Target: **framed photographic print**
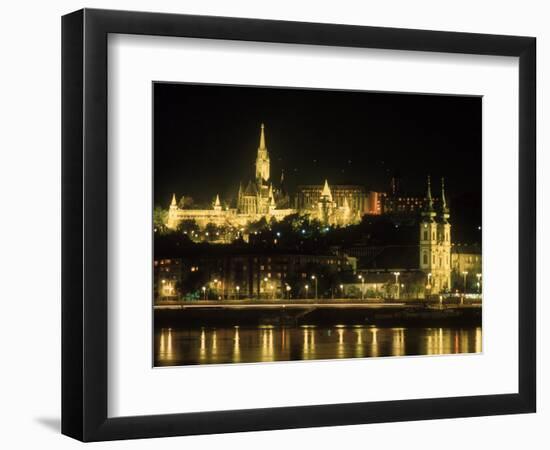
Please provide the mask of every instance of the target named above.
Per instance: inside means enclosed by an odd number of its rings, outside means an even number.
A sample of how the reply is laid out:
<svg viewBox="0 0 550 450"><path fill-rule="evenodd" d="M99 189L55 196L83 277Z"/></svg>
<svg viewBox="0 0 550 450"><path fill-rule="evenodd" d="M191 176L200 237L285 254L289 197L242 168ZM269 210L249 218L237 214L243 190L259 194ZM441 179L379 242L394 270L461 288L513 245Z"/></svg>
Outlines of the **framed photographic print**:
<svg viewBox="0 0 550 450"><path fill-rule="evenodd" d="M62 432L74 438L90 441L535 412L535 326L535 38L522 37L85 9L62 17L63 188Z"/></svg>

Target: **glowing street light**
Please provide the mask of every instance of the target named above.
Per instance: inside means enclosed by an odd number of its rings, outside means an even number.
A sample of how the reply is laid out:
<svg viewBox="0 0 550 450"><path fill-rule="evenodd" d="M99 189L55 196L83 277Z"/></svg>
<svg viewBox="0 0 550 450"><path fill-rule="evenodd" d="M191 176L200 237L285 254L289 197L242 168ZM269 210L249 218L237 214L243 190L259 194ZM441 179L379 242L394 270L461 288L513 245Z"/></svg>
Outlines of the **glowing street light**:
<svg viewBox="0 0 550 450"><path fill-rule="evenodd" d="M268 292L267 294L268 284L267 286L268 278L266 277L263 278L264 284L264 291L266 294L266 300L269 296Z"/></svg>
<svg viewBox="0 0 550 450"><path fill-rule="evenodd" d="M359 280L360 278L361 284L361 298L363 301L364 297L364 277L362 275L358 275Z"/></svg>
<svg viewBox="0 0 550 450"><path fill-rule="evenodd" d="M286 286L287 296L288 294L288 299L290 299L290 293L291 289L290 285L287 284Z"/></svg>
<svg viewBox="0 0 550 450"><path fill-rule="evenodd" d="M309 285L308 284L305 284L305 289L306 293L305 297L306 301L308 297L308 293Z"/></svg>
<svg viewBox="0 0 550 450"><path fill-rule="evenodd" d="M342 298L344 297L344 285L342 284L339 285L340 289Z"/></svg>
<svg viewBox="0 0 550 450"><path fill-rule="evenodd" d="M204 286L202 286L202 289L204 300L206 300L206 287Z"/></svg>
<svg viewBox="0 0 550 450"><path fill-rule="evenodd" d="M482 275L481 273L477 273L476 275L478 282L477 280L478 293L481 293L481 281Z"/></svg>
<svg viewBox="0 0 550 450"><path fill-rule="evenodd" d="M462 272L463 278L463 292L466 293L466 283L467 279L468 271L464 271Z"/></svg>
<svg viewBox="0 0 550 450"><path fill-rule="evenodd" d="M235 289L236 289L237 295L237 299L241 298L240 297L240 286L237 285Z"/></svg>
<svg viewBox="0 0 550 450"><path fill-rule="evenodd" d="M315 284L315 299L317 300L318 295L316 294L318 294L317 287L317 279L315 275L313 275L312 274L311 279L314 280Z"/></svg>
<svg viewBox="0 0 550 450"><path fill-rule="evenodd" d="M392 272L392 273L395 277L395 283L397 286L397 297L395 298L399 299L400 297L400 289L399 280L400 272Z"/></svg>

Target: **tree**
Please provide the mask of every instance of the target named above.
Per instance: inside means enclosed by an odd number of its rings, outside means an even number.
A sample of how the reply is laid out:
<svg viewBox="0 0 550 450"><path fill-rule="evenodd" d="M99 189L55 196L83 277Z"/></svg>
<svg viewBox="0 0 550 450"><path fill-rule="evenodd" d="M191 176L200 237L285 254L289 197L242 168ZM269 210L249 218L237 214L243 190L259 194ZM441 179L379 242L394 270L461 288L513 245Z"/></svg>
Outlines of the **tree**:
<svg viewBox="0 0 550 450"><path fill-rule="evenodd" d="M177 231L184 234L191 235L194 233L198 233L200 230L200 228L194 219L185 219L187 220L183 220L178 224L177 228Z"/></svg>
<svg viewBox="0 0 550 450"><path fill-rule="evenodd" d="M192 207L194 203L194 201L192 197L190 196L182 196L178 202L178 207L181 209L188 209Z"/></svg>
<svg viewBox="0 0 550 450"><path fill-rule="evenodd" d="M155 206L153 212L153 224L156 231L162 233L166 231L166 224L168 217L168 211L159 206Z"/></svg>

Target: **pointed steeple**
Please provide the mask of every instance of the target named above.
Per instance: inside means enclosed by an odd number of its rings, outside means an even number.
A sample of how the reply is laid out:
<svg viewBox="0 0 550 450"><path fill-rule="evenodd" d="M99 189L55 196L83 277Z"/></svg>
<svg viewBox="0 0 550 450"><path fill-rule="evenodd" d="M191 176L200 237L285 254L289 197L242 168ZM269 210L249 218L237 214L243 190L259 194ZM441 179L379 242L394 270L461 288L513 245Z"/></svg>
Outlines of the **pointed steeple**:
<svg viewBox="0 0 550 450"><path fill-rule="evenodd" d="M442 176L441 183L441 215L443 222L447 222L450 216L450 212L448 207L447 204L445 192L445 182L443 177Z"/></svg>
<svg viewBox="0 0 550 450"><path fill-rule="evenodd" d="M276 208L276 204L275 202L273 189L272 185L270 185L269 194L268 193L269 203L269 210L271 211L275 209Z"/></svg>
<svg viewBox="0 0 550 450"><path fill-rule="evenodd" d="M349 210L350 208L349 204L348 199L346 196L344 199L343 207L345 210Z"/></svg>
<svg viewBox="0 0 550 450"><path fill-rule="evenodd" d="M218 210L218 211L222 209L221 204L219 197L219 194L217 194L216 197L213 207L214 210Z"/></svg>
<svg viewBox="0 0 550 450"><path fill-rule="evenodd" d="M268 151L266 145L264 127L265 129L263 122L261 125L260 139L259 146L257 150L256 167L256 181L260 184L269 181L270 175L270 163Z"/></svg>
<svg viewBox="0 0 550 450"><path fill-rule="evenodd" d="M280 184L283 185L284 181L284 169L281 170Z"/></svg>
<svg viewBox="0 0 550 450"><path fill-rule="evenodd" d="M176 207L177 205L177 203L175 194L174 192L172 198L171 202L170 207Z"/></svg>
<svg viewBox="0 0 550 450"><path fill-rule="evenodd" d="M446 199L445 192L444 177L442 177L441 180L441 202L442 208L443 210L447 209Z"/></svg>
<svg viewBox="0 0 550 450"><path fill-rule="evenodd" d="M264 125L262 122L261 127L261 129L259 146L258 150L266 150L265 136L264 131Z"/></svg>
<svg viewBox="0 0 550 450"><path fill-rule="evenodd" d="M321 197L331 202L332 202L332 194L330 188L328 184L328 180L326 178L325 181L323 189L321 195Z"/></svg>
<svg viewBox="0 0 550 450"><path fill-rule="evenodd" d="M431 180L429 175L428 174L427 180L427 184L426 203L422 212L422 216L430 221L432 221L436 214L433 204L433 200L431 192Z"/></svg>

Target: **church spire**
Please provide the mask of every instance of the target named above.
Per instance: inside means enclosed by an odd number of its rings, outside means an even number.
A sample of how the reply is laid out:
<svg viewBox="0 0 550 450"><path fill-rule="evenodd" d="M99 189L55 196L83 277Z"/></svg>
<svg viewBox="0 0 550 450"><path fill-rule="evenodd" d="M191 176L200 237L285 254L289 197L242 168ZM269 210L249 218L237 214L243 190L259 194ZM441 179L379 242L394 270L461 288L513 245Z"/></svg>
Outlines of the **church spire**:
<svg viewBox="0 0 550 450"><path fill-rule="evenodd" d="M447 222L450 216L449 211L447 204L445 192L445 182L443 177L442 176L441 183L441 215L444 222Z"/></svg>
<svg viewBox="0 0 550 450"><path fill-rule="evenodd" d="M432 221L436 214L434 208L433 204L433 200L431 192L431 180L429 175L428 174L427 181L427 186L426 201L423 212L422 211L422 216Z"/></svg>
<svg viewBox="0 0 550 450"><path fill-rule="evenodd" d="M264 131L264 125L262 122L261 126L260 141L259 146L259 150L266 150L265 136Z"/></svg>
<svg viewBox="0 0 550 450"><path fill-rule="evenodd" d="M170 206L172 207L176 207L177 205L177 203L175 193L173 193L173 194Z"/></svg>
<svg viewBox="0 0 550 450"><path fill-rule="evenodd" d="M261 126L260 139L259 146L257 151L256 166L256 179L258 183L268 182L270 177L270 162L265 139L264 125L262 122Z"/></svg>
<svg viewBox="0 0 550 450"><path fill-rule="evenodd" d="M216 198L213 207L214 210L220 211L222 209L220 200L219 195L218 193L216 196Z"/></svg>
<svg viewBox="0 0 550 450"><path fill-rule="evenodd" d="M328 180L326 179L325 178L325 182L321 195L321 197L331 202L332 202L332 194L330 188L328 184Z"/></svg>

